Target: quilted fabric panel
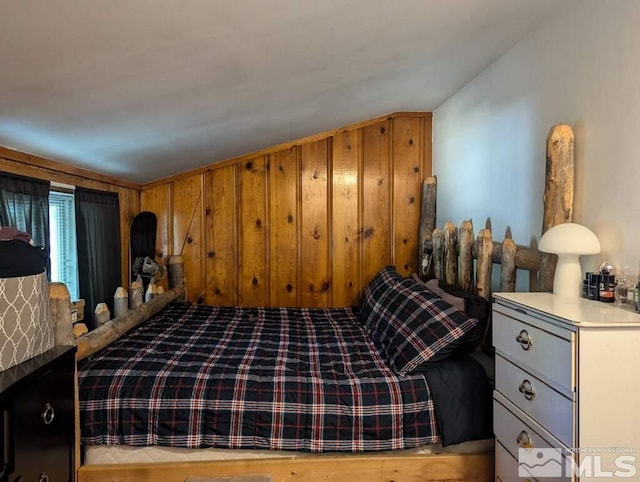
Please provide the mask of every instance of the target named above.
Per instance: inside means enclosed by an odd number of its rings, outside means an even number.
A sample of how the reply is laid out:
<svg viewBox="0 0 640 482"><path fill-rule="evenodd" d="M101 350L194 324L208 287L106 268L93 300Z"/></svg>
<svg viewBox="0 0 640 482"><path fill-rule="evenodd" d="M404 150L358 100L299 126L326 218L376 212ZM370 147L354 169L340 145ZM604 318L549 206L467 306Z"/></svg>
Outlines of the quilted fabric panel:
<svg viewBox="0 0 640 482"><path fill-rule="evenodd" d="M53 328L50 322L49 308L48 283L46 272L36 275L11 278L0 278L0 371L21 363L50 349L54 346L54 339Z"/></svg>

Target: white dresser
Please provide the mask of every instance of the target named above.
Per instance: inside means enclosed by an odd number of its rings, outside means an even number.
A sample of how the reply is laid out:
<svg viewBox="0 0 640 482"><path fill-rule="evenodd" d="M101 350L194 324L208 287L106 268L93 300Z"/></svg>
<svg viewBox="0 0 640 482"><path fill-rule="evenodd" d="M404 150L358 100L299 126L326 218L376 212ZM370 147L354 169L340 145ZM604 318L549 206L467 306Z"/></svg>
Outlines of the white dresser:
<svg viewBox="0 0 640 482"><path fill-rule="evenodd" d="M494 430L496 438L496 480L509 481L539 480L543 482L557 480L603 481L618 478L625 480L640 480L640 314L611 304L581 299L561 298L548 293L495 293L494 297L492 331L495 353ZM533 468L528 476L519 477L519 455L523 464ZM519 454L520 447L531 449Z"/></svg>

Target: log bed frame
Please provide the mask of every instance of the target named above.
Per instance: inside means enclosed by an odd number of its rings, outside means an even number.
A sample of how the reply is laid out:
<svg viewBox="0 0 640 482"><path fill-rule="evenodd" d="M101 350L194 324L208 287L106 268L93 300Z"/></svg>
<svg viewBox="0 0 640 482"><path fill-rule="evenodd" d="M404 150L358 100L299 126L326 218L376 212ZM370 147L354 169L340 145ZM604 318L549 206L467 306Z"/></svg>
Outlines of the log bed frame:
<svg viewBox="0 0 640 482"><path fill-rule="evenodd" d="M78 482L182 482L191 477L227 477L250 474L269 474L274 481L347 481L352 482L433 481L440 480L485 482L494 478L494 453L407 455L330 455L267 459L200 462L81 465L79 412L76 408L76 456L77 478ZM436 228L436 177L429 177L423 184L420 231L420 263L422 274L429 272L448 284L458 284L467 291L475 292L490 301L492 281L491 277L493 264L501 264L500 291L515 291L517 269L529 270L534 290L537 272L537 290L551 291L556 255L545 255L533 247L517 246L511 238L510 229L502 242L494 242L488 225L480 231L474 241L472 221L463 221L459 228L449 221L440 229ZM551 226L572 220L574 165L573 132L569 126L560 124L551 129L547 138L547 156L544 204L543 234ZM109 322L76 340L78 361L98 351L159 311L168 304L184 295L184 287L177 286L126 314ZM71 326L70 320L63 319L70 299L57 293L51 300L54 326L64 325Z"/></svg>

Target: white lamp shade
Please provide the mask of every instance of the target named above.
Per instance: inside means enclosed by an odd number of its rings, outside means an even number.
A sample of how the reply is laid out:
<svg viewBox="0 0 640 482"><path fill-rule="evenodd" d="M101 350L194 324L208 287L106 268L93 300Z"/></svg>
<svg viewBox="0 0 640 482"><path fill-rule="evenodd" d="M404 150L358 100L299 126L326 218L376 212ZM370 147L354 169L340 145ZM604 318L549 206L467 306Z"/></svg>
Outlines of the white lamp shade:
<svg viewBox="0 0 640 482"><path fill-rule="evenodd" d="M558 260L554 277L553 293L560 296L571 297L579 297L581 292L582 272L579 262L579 255L596 254L600 252L601 248L599 240L593 232L580 224L572 223L564 223L555 226L546 231L541 238L539 244L539 251L558 254Z"/></svg>

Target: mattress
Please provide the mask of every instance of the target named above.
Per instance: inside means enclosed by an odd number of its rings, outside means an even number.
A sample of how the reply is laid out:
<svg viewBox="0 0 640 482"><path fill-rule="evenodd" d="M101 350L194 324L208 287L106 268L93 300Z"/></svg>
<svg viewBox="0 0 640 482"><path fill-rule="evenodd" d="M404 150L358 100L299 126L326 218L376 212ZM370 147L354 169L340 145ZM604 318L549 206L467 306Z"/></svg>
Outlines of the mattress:
<svg viewBox="0 0 640 482"><path fill-rule="evenodd" d="M117 445L97 445L86 447L84 465L105 464L178 462L210 461L235 460L265 458L277 458L306 457L312 455L336 455L335 451L322 454L311 454L307 452L256 450L241 450L209 448L205 449L189 449L170 447L137 447ZM493 439L482 440L471 441L445 447L440 444L435 444L409 449L390 452L384 451L376 454L383 455L395 454L410 455L421 455L445 453L474 453L492 451L495 443Z"/></svg>
<svg viewBox="0 0 640 482"><path fill-rule="evenodd" d="M355 309L251 308L178 305L170 306L132 332L79 365L81 440L83 445L167 446L181 448L207 448L290 450L309 452L364 452L413 448L440 442L432 397L425 377L420 374L398 377L387 367L365 330Z"/></svg>

